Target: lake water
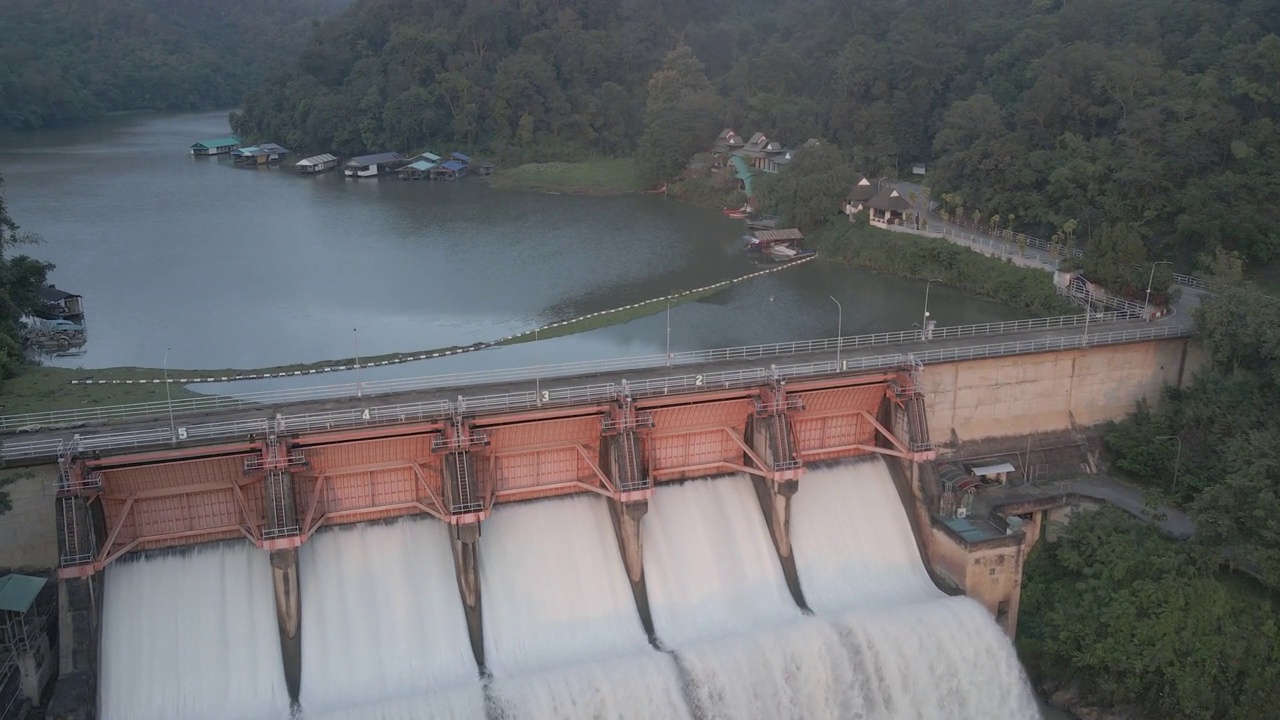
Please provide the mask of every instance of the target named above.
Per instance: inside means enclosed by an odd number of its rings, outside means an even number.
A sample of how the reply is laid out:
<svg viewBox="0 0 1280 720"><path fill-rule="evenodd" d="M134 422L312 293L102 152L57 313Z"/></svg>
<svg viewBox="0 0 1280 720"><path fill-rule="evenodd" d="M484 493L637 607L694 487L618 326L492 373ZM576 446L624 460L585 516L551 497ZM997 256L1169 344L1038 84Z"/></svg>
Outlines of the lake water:
<svg viewBox="0 0 1280 720"><path fill-rule="evenodd" d="M585 197L494 190L479 176L453 183L407 182L395 178L351 180L336 172L301 178L287 165L268 169L236 169L228 158L192 158L186 148L197 140L229 132L224 113L119 116L87 128L0 136L0 169L11 214L24 228L44 235L46 243L27 252L58 264L52 279L59 287L85 296L89 341L81 355L47 361L68 367L160 366L168 348L170 368L248 368L353 356L415 351L490 340L557 321L727 279L760 269L739 248L744 222L659 196ZM785 270L671 311L672 351L835 336L839 313L829 294L841 302L844 334L907 329L923 312L924 284L816 262ZM437 361L385 369L398 376L470 369L656 353L666 348L666 317L660 314L588 333ZM930 300L934 320L949 325L1026 317L1021 312L934 285Z"/></svg>

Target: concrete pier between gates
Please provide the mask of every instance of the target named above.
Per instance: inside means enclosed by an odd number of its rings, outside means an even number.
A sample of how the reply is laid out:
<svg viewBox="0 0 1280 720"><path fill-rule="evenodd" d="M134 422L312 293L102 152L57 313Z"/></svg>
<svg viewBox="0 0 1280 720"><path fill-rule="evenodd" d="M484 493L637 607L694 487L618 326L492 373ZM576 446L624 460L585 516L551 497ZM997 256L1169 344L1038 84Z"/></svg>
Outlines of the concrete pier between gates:
<svg viewBox="0 0 1280 720"><path fill-rule="evenodd" d="M299 700L301 677L301 608L299 585L298 552L297 548L270 551L274 595L286 686L292 702L296 704Z"/></svg>

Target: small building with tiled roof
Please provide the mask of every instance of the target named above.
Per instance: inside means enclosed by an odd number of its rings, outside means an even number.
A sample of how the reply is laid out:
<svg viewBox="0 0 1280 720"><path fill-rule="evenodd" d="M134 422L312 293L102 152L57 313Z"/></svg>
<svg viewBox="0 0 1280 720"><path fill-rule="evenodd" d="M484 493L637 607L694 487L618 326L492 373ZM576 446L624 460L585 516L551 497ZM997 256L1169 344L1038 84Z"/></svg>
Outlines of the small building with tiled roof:
<svg viewBox="0 0 1280 720"><path fill-rule="evenodd" d="M899 193L897 189L890 186L869 200L866 205L869 210L869 219L872 223L881 224L902 224L906 215L912 208L911 203Z"/></svg>
<svg viewBox="0 0 1280 720"><path fill-rule="evenodd" d="M233 134L199 141L190 146L190 153L194 156L210 156L230 153L241 148L241 140Z"/></svg>

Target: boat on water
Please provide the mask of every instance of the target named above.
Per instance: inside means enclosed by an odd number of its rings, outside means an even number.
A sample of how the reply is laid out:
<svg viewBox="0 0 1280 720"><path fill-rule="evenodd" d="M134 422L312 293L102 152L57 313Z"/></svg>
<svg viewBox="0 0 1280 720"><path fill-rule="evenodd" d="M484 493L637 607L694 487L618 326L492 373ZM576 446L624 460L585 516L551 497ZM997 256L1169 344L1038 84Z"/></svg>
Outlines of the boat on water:
<svg viewBox="0 0 1280 720"><path fill-rule="evenodd" d="M783 229L758 230L742 237L744 244L744 250L751 253L762 252L777 244L799 243L803 241L804 236L797 228Z"/></svg>
<svg viewBox="0 0 1280 720"><path fill-rule="evenodd" d="M790 243L781 243L770 246L764 253L767 258L775 262L788 262L807 258L816 255L817 250L800 247Z"/></svg>

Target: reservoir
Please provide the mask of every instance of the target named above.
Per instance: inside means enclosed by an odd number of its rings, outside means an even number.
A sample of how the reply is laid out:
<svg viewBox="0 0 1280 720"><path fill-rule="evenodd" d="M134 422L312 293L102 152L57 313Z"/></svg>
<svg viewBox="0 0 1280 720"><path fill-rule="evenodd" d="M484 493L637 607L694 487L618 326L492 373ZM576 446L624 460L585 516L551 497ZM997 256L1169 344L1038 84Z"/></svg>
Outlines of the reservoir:
<svg viewBox="0 0 1280 720"><path fill-rule="evenodd" d="M160 366L197 369L246 368L466 345L760 271L739 246L744 221L655 195L585 197L493 189L479 176L452 183L346 178L338 172L298 177L291 163L267 169L237 169L228 158L191 158L189 144L228 132L225 112L195 114L118 116L89 127L0 137L0 167L11 214L23 229L43 234L46 242L27 251L58 266L50 278L58 287L85 296L89 342L78 356L47 359L50 364L69 367ZM670 311L670 349L680 351L909 329L923 317L925 283L886 277L818 261L779 271ZM596 331L386 370L399 376L502 367L665 352L667 337L665 312ZM930 300L931 317L943 326L1026 317L1019 311L933 285Z"/></svg>

